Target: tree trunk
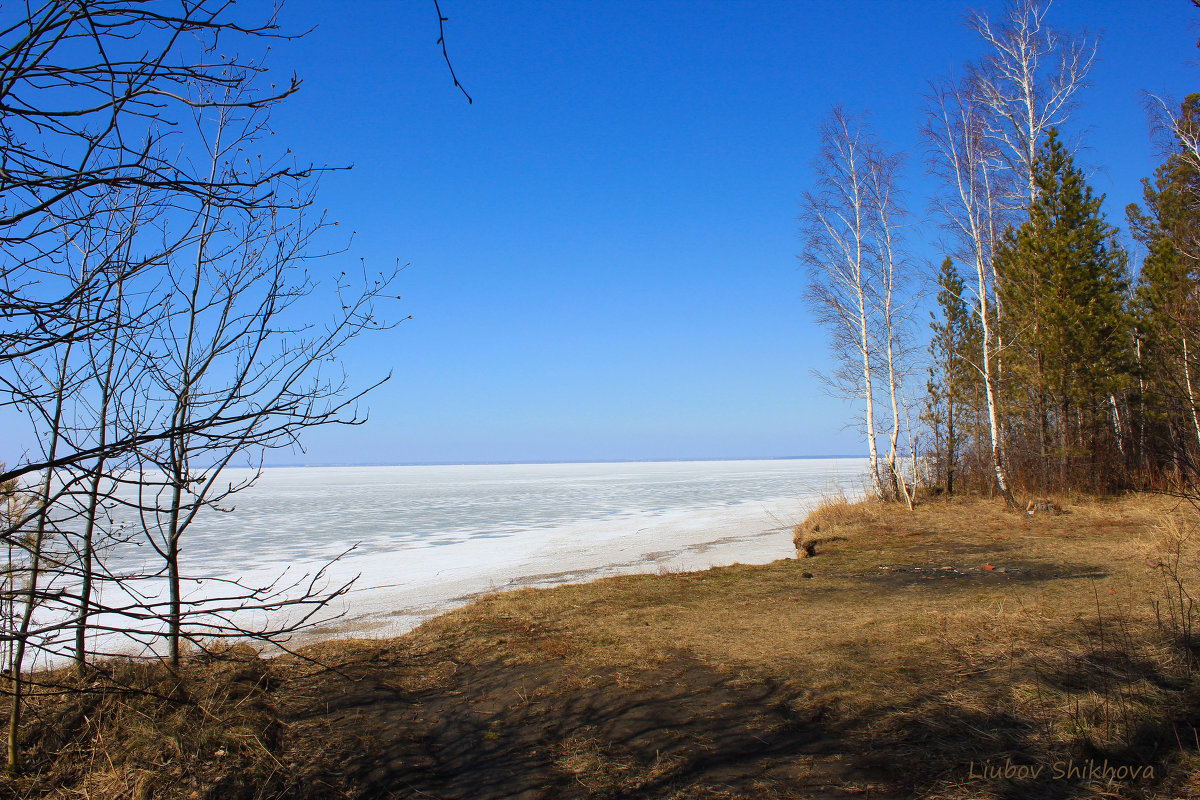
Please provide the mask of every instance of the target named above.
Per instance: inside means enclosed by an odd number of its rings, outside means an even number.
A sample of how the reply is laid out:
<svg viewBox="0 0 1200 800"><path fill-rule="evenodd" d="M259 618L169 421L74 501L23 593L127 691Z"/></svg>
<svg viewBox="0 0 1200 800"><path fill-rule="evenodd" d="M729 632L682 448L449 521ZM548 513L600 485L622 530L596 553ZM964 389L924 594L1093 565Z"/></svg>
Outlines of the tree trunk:
<svg viewBox="0 0 1200 800"><path fill-rule="evenodd" d="M93 546L95 522L98 506L99 487L102 477L104 460L102 456L97 459L88 493L88 503L82 540L80 559L81 581L79 608L75 637L75 663L77 675L82 678L85 674L86 662L86 633L88 624L93 580L93 565L94 559ZM103 449L105 437L101 434L99 446Z"/></svg>
<svg viewBox="0 0 1200 800"><path fill-rule="evenodd" d="M998 419L996 394L991 369L992 338L987 309L987 295L985 269L983 263L977 260L978 294L980 302L980 315L981 321L983 373L987 411L991 439L992 463L996 486L1010 508L1015 508L1015 502L1007 483L1003 459L1001 437Z"/></svg>
<svg viewBox="0 0 1200 800"><path fill-rule="evenodd" d="M1112 421L1114 434L1118 450L1124 461L1125 451L1123 439L1124 433L1118 404L1114 394L1110 393L1109 398L1112 414Z"/></svg>
<svg viewBox="0 0 1200 800"><path fill-rule="evenodd" d="M866 422L870 469L875 484L876 490L882 498L886 499L884 487L879 470L873 407L873 390L869 349L869 342L865 310L865 305L860 305L860 327L863 361L864 397L866 404ZM860 304L864 304L864 299L860 293Z"/></svg>
<svg viewBox="0 0 1200 800"><path fill-rule="evenodd" d="M897 385L898 379L895 368L894 337L892 328L890 288L885 309L887 317L885 321L887 342L888 378L893 423L890 438L888 460L893 496L898 499L902 497L909 509L912 510L912 502L905 479L901 473L902 465L897 461L898 443L900 432L900 411L897 399Z"/></svg>
<svg viewBox="0 0 1200 800"><path fill-rule="evenodd" d="M1182 363L1189 403L1189 407L1196 435L1198 446L1200 446L1200 418L1198 416L1190 374L1188 346L1186 335L1181 336L1183 350L1182 359Z"/></svg>
<svg viewBox="0 0 1200 800"><path fill-rule="evenodd" d="M1148 463L1145 445L1145 389L1142 366L1141 349L1141 335L1135 332L1136 354L1136 360L1138 372L1139 398L1138 433L1138 455L1139 463L1144 473L1148 473Z"/></svg>
<svg viewBox="0 0 1200 800"><path fill-rule="evenodd" d="M81 582L79 609L75 640L75 658L77 675L83 678L86 666L86 635L90 611L94 566L94 543L95 523L99 507L100 486L104 475L105 458L104 454L107 443L109 413L113 394L113 375L121 330L121 318L124 295L124 275L118 278L118 287L114 310L117 319L112 328L104 374L100 384L101 400L98 416L99 426L97 445L101 454L97 457L88 494L88 500L80 558Z"/></svg>
<svg viewBox="0 0 1200 800"><path fill-rule="evenodd" d="M176 444L176 454L173 458L172 491L164 556L168 570L169 594L168 627L169 662L173 669L179 669L181 658L180 647L181 631L181 597L179 563L179 544L180 536L179 523L183 484L186 479L186 469L182 461L181 446Z"/></svg>
<svg viewBox="0 0 1200 800"><path fill-rule="evenodd" d="M955 451L954 402L953 388L948 393L947 432L947 454L946 458L947 480L947 494L952 497L954 493ZM947 382L953 387L953 378Z"/></svg>
<svg viewBox="0 0 1200 800"><path fill-rule="evenodd" d="M47 466L43 479L38 500L39 506L30 556L28 583L25 593L25 604L18 629L15 633L15 641L10 678L11 699L8 732L7 769L11 776L20 772L20 758L19 737L24 688L22 679L25 651L37 598L38 582L40 576L42 551L48 518L54 470ZM56 457L61 426L66 380L72 346L68 343L61 362L56 391L56 398L47 453L47 461L52 463Z"/></svg>

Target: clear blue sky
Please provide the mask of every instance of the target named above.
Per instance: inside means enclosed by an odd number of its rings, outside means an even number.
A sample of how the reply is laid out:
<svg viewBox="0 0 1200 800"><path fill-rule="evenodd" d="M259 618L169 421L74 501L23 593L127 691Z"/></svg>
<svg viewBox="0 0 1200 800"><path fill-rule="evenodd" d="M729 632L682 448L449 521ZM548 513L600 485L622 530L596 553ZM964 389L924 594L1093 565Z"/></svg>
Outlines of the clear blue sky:
<svg viewBox="0 0 1200 800"><path fill-rule="evenodd" d="M928 83L980 54L979 45L961 21L971 2L572 2L491 3L443 0L449 55L474 104L454 90L439 48L432 1L327 3L289 0L283 20L292 30L318 26L307 38L274 46L268 64L282 75L295 70L305 84L272 118L277 136L305 159L355 167L324 179L320 203L355 236L348 255L323 265L412 263L401 279L402 310L414 319L347 352L347 366L360 382L392 371L392 380L369 397L371 420L366 427L314 432L306 454L276 454L272 463L435 462L786 456L857 453L863 449L845 402L826 397L809 372L826 364L826 347L801 302L803 274L797 267L796 203L810 182L817 127L834 103L869 112L886 141L910 152L909 187L915 212L923 215L928 194L918 141L921 95ZM1143 91L1180 95L1194 86L1198 13L1186 0L1058 0L1050 13L1054 25L1101 34L1101 58L1068 133L1084 137L1080 156L1116 225L1158 161L1149 139ZM918 243L918 257L941 260L929 242Z"/></svg>

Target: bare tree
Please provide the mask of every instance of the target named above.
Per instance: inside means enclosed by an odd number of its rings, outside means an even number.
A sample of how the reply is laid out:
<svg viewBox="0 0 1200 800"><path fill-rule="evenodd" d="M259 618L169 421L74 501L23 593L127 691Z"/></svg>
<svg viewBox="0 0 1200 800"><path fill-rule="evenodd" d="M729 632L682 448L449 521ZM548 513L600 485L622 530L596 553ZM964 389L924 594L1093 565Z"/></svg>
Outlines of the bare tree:
<svg viewBox="0 0 1200 800"><path fill-rule="evenodd" d="M65 230L88 227L98 207L111 207L115 197L132 196L133 190L177 198L202 196L231 205L253 205L277 174L235 175L221 185L193 172L188 160L172 157L171 138L196 104L234 102L249 108L267 107L294 92L300 83L293 77L282 90L253 91L263 67L252 60L228 56L233 39L281 38L274 14L249 22L226 0L203 0L181 4L165 0L79 0L28 5L24 18L13 18L0 31L0 365L56 346L59 342L101 336L104 319L76 314L80 298L95 288L70 267L78 262ZM9 464L0 481L95 460L101 449L93 446L78 450L63 444L50 463L31 458ZM146 263L157 263L180 243L162 239L156 250L147 236L139 248ZM104 449L132 449L157 433L135 432L128 441L107 442ZM224 89L243 87L234 100ZM102 281L102 269L83 276ZM306 173L288 165L284 171Z"/></svg>
<svg viewBox="0 0 1200 800"><path fill-rule="evenodd" d="M140 229L159 211L147 202L149 193L139 188L131 193L115 192L106 209L77 217L83 223L75 235L88 252L102 253L105 267L100 276L92 315L97 318L96 328L101 332L85 341L83 373L89 381L75 394L76 418L72 431L74 448L92 447L98 452L93 461L76 469L80 473L79 520L65 535L77 573L78 608L75 631L74 659L78 673L82 678L89 656L86 644L94 591L106 576L97 573L101 551L118 543L122 533L115 528L109 512L117 500L113 495L121 477L134 464L132 453L109 449L109 442L121 441L128 431L145 430L144 404L137 399L147 395L149 355L144 343L158 316L158 300L151 289L156 278L149 266L134 254Z"/></svg>
<svg viewBox="0 0 1200 800"><path fill-rule="evenodd" d="M821 129L822 150L815 162L816 184L803 198L801 220L804 249L801 259L808 269L806 299L829 334L836 367L821 378L837 394L864 402L865 431L874 488L881 498L904 499L911 507L912 498L897 451L902 430L904 331L906 315L912 308L904 303L906 261L899 236L899 226L904 213L899 182L900 158L886 153L866 123L837 106ZM876 393L883 390L891 409L886 477L879 465Z"/></svg>
<svg viewBox="0 0 1200 800"><path fill-rule="evenodd" d="M905 296L908 287L907 272L911 264L904 252L900 229L906 213L900 183L901 157L887 153L876 143L872 142L865 180L871 214L872 250L875 266L874 275L878 308L874 327L878 348L884 354L887 371L886 382L891 413L887 460L891 495L904 501L911 511L913 506L915 485L910 489L903 473L903 465L898 456L898 445L903 427L907 426L909 417L904 399L903 382L908 345L907 333L910 326L912 306Z"/></svg>
<svg viewBox="0 0 1200 800"><path fill-rule="evenodd" d="M866 138L859 122L837 105L821 129L821 151L814 164L817 179L813 190L804 192L800 219L805 252L799 257L808 266L807 300L831 335L830 347L838 363L833 374L822 376L833 391L863 400L870 471L876 492L882 497L886 494L879 463L874 412L874 380L872 362L871 330L874 311L871 295L869 228L871 224L866 176L870 160Z"/></svg>
<svg viewBox="0 0 1200 800"><path fill-rule="evenodd" d="M154 330L153 380L167 435L159 448L144 451L143 496L155 495L139 503L149 542L164 560L169 594L167 637L171 663L179 663L184 619L180 554L183 535L201 511L215 508L254 479L219 485L225 468L239 459L254 465L264 449L294 446L302 430L323 424L360 422L353 405L369 388L351 393L345 374L329 365L335 353L361 332L389 327L377 315L376 302L388 297L397 272L361 276L362 285L355 291L344 278L336 285L337 310L326 328L299 322L293 306L317 288L302 265L316 255L313 238L326 226L322 217L308 221L314 185L267 166L274 178L262 199L252 206L202 200L192 209L187 232L178 238L189 242L173 258L162 306L168 309ZM256 165L243 157L267 131L265 114L233 99L197 104L196 123L206 147L211 181L220 185L248 174L257 184Z"/></svg>
<svg viewBox="0 0 1200 800"><path fill-rule="evenodd" d="M222 469L238 460L258 465L266 448L297 447L303 430L314 425L361 422L356 401L372 387L353 389L337 363L337 351L362 332L386 328L375 307L394 296L395 272L342 276L318 295L304 264L324 253L315 239L325 223L310 211L319 169L264 152L268 110L299 87L298 79L263 91L261 63L229 55L234 44L281 37L274 16L250 22L228 0L79 0L47 3L25 6L25 18L0 26L0 381L6 402L28 413L39 445L0 470L5 497L30 499L6 504L2 533L9 556L4 592L10 708L8 754L10 770L19 767L19 730L30 652L73 657L79 669L117 638L147 643L155 653L165 635L170 658L178 662L181 641L221 636L273 640L301 629L347 586L327 586L323 570L253 586L236 577L209 581L222 589L190 603L181 588L189 578L180 557L184 533L199 514L215 510L247 481L221 484ZM163 560L163 571L111 570L102 551L123 535L108 516L114 505L143 517ZM262 611L292 610L286 619L261 621ZM323 323L319 298L336 304ZM113 588L101 602L100 584Z"/></svg>
<svg viewBox="0 0 1200 800"><path fill-rule="evenodd" d="M24 694L24 667L34 628L34 614L46 594L42 584L47 541L56 531L56 521L52 515L63 490L57 484L54 468L45 467L28 515L10 524L19 532L32 522L32 531L25 537L14 539L12 530L6 531L6 539L27 552L23 586L15 586L10 602L15 603L20 610L14 613L13 628L4 632L4 638L12 641L11 671L8 676L10 700L7 752L7 769L12 773L19 769L19 749L18 738ZM69 397L77 380L71 353L78 343L69 338L34 370L49 386L49 397L38 397L40 402L26 406L35 424L45 422L40 431L47 462L52 462L64 437L64 416ZM85 295L79 295L76 305L78 321L83 315Z"/></svg>
<svg viewBox="0 0 1200 800"><path fill-rule="evenodd" d="M973 88L986 112L986 134L994 140L996 153L1014 177L1012 203L1019 208L1027 208L1035 198L1034 166L1038 147L1048 130L1065 122L1076 105L1075 94L1086 85L1087 76L1096 57L1099 42L1085 33L1072 37L1048 25L1045 20L1053 0L1009 0L999 21L995 23L983 12L971 12L967 23L989 47L974 73Z"/></svg>

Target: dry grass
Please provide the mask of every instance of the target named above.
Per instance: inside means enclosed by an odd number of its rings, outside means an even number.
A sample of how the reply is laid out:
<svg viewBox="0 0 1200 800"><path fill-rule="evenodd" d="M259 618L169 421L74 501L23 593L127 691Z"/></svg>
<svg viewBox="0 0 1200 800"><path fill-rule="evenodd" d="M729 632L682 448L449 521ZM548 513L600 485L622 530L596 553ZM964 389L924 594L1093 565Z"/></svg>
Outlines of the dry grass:
<svg viewBox="0 0 1200 800"><path fill-rule="evenodd" d="M281 782L282 768L271 751L278 745L279 723L271 704L269 666L251 647L241 645L190 659L179 673L157 663L110 662L81 681L69 670L41 675L41 696L32 698L24 743L26 770L20 781L4 781L3 792L16 797L45 796L117 798L190 797L253 798Z"/></svg>
<svg viewBox="0 0 1200 800"><path fill-rule="evenodd" d="M254 663L260 672L235 680L213 668L202 713L181 702L145 706L87 725L106 742L123 737L108 767L75 738L78 768L53 768L59 796L130 797L140 779L153 783L153 796L240 796L216 793L204 780L232 780L212 765L236 753L249 797L521 797L791 798L858 796L952 798L1197 796L1200 706L1196 689L1190 587L1200 586L1200 540L1193 510L1159 498L1136 496L1103 502L1057 497L1062 514L1013 514L984 499L932 500L912 512L878 504L825 503L796 532L817 557L688 573L618 577L583 585L495 594L389 642L329 642L307 652L335 669L290 659ZM1143 768L1136 779L1055 774L1054 767L1103 763ZM1044 767L1040 776L980 777L982 769L1009 764ZM70 751L47 740L39 752ZM78 724L58 721L58 730L81 730Z"/></svg>
<svg viewBox="0 0 1200 800"><path fill-rule="evenodd" d="M794 527L793 541L796 547L798 559L815 556L818 546L842 539L839 532L878 520L889 508L881 503L870 500L858 502L850 502L845 494L840 493L824 496L802 523Z"/></svg>
<svg viewBox="0 0 1200 800"><path fill-rule="evenodd" d="M1103 753L1136 761L1158 746L1177 745L1171 721L1190 720L1191 677L1179 648L1156 625L1152 604L1164 596L1161 574L1148 563L1145 542L1159 536L1170 505L1156 498L1133 497L1118 501L1068 501L1061 514L1011 514L998 504L976 499L928 502L912 514L890 505L825 503L796 531L801 541L817 542L820 559L755 567L737 566L675 576L618 578L586 585L506 594L437 621L427 633L435 638L468 632L481 639L499 621L526 634L508 643L507 657L536 663L548 653L564 659L570 672L665 670L684 654L726 675L773 683L800 713L831 714L841 721L844 753L863 747L902 763L904 753L922 755L922 777L946 796L987 796L976 783L954 789L983 758L1068 759ZM830 786L845 777L833 769Z"/></svg>

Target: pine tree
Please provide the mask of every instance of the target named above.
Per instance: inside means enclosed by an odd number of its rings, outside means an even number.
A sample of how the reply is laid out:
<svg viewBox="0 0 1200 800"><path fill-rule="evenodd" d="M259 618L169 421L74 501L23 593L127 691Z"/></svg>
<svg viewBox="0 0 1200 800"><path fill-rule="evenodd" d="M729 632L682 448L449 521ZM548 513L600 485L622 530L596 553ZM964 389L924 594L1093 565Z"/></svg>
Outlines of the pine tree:
<svg viewBox="0 0 1200 800"><path fill-rule="evenodd" d="M1143 196L1149 213L1143 213L1135 203L1126 208L1133 236L1146 247L1147 253L1139 278L1138 290L1139 310L1150 317L1145 321L1157 326L1183 313L1196 280L1197 262L1200 257L1197 246L1200 241L1200 217L1197 213L1197 202L1200 197L1200 178L1195 163L1181 152L1174 152L1156 171L1154 182L1143 178ZM1193 125L1200 125L1200 94L1192 94L1184 101L1180 119Z"/></svg>
<svg viewBox="0 0 1200 800"><path fill-rule="evenodd" d="M1178 464L1180 455L1187 464L1195 459L1186 457L1200 447L1200 424L1192 378L1195 370L1197 339L1195 329L1200 322L1195 290L1200 282L1200 173L1181 142L1177 141L1175 151L1156 171L1154 181L1142 180L1146 212L1133 203L1126 210L1132 233L1146 249L1136 291L1136 325L1143 356L1139 361L1142 417L1138 426L1143 431L1148 428L1153 454L1143 452L1147 463L1159 469ZM1200 126L1200 94L1192 94L1183 101L1178 124L1188 131ZM1147 434L1138 435L1142 451L1146 451Z"/></svg>
<svg viewBox="0 0 1200 800"><path fill-rule="evenodd" d="M972 314L963 296L964 285L951 258L946 257L941 266L937 299L940 315L930 311L932 336L929 348L932 362L927 390L928 394L926 420L933 430L938 477L944 473L947 493L953 496L963 438L963 422L967 417L977 378L978 357L974 355L980 345L981 336L977 319Z"/></svg>
<svg viewBox="0 0 1200 800"><path fill-rule="evenodd" d="M1035 170L1036 196L1027 221L1006 233L997 252L996 264L1009 341L1014 349L1006 364L1013 382L1031 387L1025 403L1008 409L1014 438L1029 447L1029 437L1037 437L1038 469L1034 478L1043 485L1051 482L1050 467L1057 461L1057 480L1063 489L1071 484L1073 467L1086 460L1088 477L1102 484L1120 479L1107 455L1114 440L1120 445L1120 426L1117 396L1124 393L1131 377L1129 326L1125 297L1128 285L1127 258L1101 211L1103 197L1095 194L1052 128L1039 151Z"/></svg>

